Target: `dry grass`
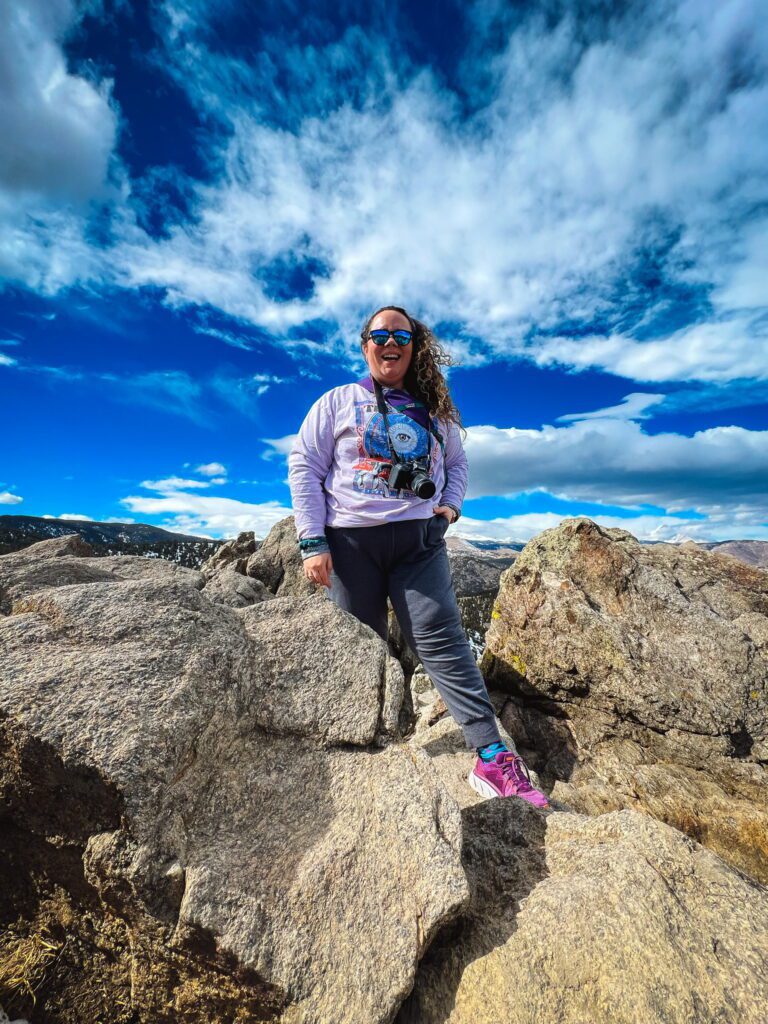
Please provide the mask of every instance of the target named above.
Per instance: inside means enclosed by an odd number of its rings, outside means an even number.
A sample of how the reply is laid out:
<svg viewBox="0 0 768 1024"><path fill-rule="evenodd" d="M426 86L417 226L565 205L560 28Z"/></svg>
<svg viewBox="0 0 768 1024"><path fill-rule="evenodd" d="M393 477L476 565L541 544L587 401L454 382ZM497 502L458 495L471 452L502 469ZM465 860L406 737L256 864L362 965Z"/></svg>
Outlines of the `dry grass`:
<svg viewBox="0 0 768 1024"><path fill-rule="evenodd" d="M47 969L58 957L63 947L46 932L19 935L9 931L0 946L0 997L9 1003L25 997L36 1003L36 992L44 981Z"/></svg>

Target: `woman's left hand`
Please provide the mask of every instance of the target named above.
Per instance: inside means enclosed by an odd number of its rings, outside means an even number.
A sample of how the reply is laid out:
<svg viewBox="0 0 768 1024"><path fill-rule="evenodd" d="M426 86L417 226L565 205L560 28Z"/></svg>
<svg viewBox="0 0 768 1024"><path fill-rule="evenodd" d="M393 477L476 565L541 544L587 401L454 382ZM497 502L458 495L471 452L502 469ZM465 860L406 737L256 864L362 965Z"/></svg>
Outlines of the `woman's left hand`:
<svg viewBox="0 0 768 1024"><path fill-rule="evenodd" d="M449 524L453 523L456 518L456 513L450 506L433 506L433 513L445 516L448 520Z"/></svg>

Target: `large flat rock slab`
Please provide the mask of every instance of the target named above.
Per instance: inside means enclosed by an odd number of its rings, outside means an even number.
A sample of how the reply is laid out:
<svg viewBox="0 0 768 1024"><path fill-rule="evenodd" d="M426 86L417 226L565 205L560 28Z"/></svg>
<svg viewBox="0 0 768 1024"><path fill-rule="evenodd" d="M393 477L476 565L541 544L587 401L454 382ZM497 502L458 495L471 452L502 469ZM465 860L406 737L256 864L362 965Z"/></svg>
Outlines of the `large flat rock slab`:
<svg viewBox="0 0 768 1024"><path fill-rule="evenodd" d="M467 881L460 861L461 823L458 809L424 753L393 743L403 688L402 671L375 633L323 599L274 597L241 610L210 601L195 579L169 571L118 579L109 560L69 554L49 554L66 575L68 559L108 564L106 574L58 586L55 567L14 598L11 614L0 616L0 789L17 873L30 878L24 913L40 916L33 900L69 892L69 925L76 933L81 919L104 935L121 932L121 956L131 957L133 1011L142 1022L182 1019L168 1008L180 1005L174 987L181 972L198 985L210 1019L231 1019L239 996L254 1020L280 1006L285 1024L385 1024L411 987L418 962L441 924L454 918L468 898ZM166 964L151 980L145 966Z"/></svg>
<svg viewBox="0 0 768 1024"><path fill-rule="evenodd" d="M592 818L554 811L543 817L508 800L496 800L464 808L464 860L472 890L469 909L454 928L440 936L420 965L414 990L396 1018L396 1024L664 1024L729 1021L762 1024L768 999L768 891L727 866L723 861L676 830L628 810Z"/></svg>

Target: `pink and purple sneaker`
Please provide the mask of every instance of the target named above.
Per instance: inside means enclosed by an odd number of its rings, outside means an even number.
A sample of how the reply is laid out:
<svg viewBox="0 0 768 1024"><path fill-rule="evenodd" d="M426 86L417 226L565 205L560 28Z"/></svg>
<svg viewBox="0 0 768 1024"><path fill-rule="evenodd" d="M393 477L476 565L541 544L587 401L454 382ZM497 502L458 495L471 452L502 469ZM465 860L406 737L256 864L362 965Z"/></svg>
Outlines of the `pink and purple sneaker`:
<svg viewBox="0 0 768 1024"><path fill-rule="evenodd" d="M487 798L517 796L538 808L547 808L549 804L547 796L542 792L531 785L529 772L523 760L519 755L509 751L503 751L494 755L492 760L486 762L479 755L468 779L470 786L482 796Z"/></svg>

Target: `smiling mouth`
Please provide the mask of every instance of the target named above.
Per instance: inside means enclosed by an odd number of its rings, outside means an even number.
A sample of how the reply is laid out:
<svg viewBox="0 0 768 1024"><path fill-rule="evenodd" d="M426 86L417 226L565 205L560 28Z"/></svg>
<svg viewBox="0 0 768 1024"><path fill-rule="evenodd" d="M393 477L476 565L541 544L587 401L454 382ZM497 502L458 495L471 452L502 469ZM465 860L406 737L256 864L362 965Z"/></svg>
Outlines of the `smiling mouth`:
<svg viewBox="0 0 768 1024"><path fill-rule="evenodd" d="M398 354L384 355L381 358L385 361L396 361L400 359L400 355Z"/></svg>

